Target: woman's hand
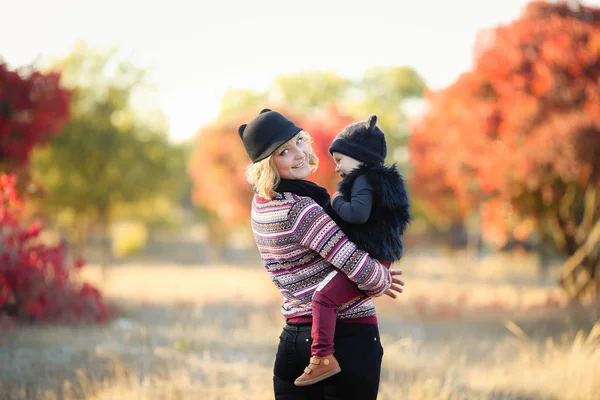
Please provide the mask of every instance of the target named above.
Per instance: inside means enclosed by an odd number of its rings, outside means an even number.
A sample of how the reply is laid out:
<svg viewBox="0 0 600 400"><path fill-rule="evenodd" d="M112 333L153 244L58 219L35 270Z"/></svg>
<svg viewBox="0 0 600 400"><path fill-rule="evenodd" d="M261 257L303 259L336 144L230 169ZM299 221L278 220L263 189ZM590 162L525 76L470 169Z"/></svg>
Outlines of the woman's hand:
<svg viewBox="0 0 600 400"><path fill-rule="evenodd" d="M402 270L396 269L392 269L391 268L390 273L392 276L392 284L391 286L384 294L394 299L398 298L397 297L396 291L398 293L402 293L403 291L402 287L400 287L405 285L404 281L400 279L395 277L396 276L402 275Z"/></svg>

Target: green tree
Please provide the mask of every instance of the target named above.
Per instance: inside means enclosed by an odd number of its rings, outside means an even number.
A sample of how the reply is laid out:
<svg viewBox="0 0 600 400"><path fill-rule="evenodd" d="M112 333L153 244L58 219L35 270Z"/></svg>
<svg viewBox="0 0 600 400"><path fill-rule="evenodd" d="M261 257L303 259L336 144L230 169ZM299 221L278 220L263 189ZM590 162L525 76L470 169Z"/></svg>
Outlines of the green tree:
<svg viewBox="0 0 600 400"><path fill-rule="evenodd" d="M108 51L98 51L88 47L83 43L77 43L68 57L53 64L52 69L61 70L63 84L74 92L71 101L71 120L60 133L51 140L49 146L36 152L33 162L34 174L43 185L46 193L43 206L49 214L57 216L58 222L67 228L79 251L91 227L97 225L107 238L111 221L118 210L122 210L124 206L148 202L160 196L174 196L181 188L181 180L177 177L184 174L185 168L181 150L168 143L165 131L168 126L158 113L142 121L131 108L131 99L136 90L147 88L146 73L121 57L116 49ZM104 264L108 263L110 243L107 243Z"/></svg>
<svg viewBox="0 0 600 400"><path fill-rule="evenodd" d="M329 104L338 103L344 100L345 96L352 87L352 82L336 73L331 71L324 71L310 70L297 73L280 75L273 80L268 92L271 100L282 102L290 106L296 110L305 112L321 108Z"/></svg>
<svg viewBox="0 0 600 400"><path fill-rule="evenodd" d="M219 117L226 118L231 118L232 116L242 114L253 109L261 109L267 100L269 95L265 92L258 92L251 89L239 88L233 88L228 90L227 90L220 100L220 106Z"/></svg>
<svg viewBox="0 0 600 400"><path fill-rule="evenodd" d="M353 114L362 119L373 113L378 115L378 124L386 134L388 145L388 159L400 163L404 172L407 168L407 142L409 133L407 125L407 117L403 106L408 100L422 98L426 85L424 80L411 66L383 67L376 66L368 69L357 83L357 90L360 95L359 99L352 104L351 108Z"/></svg>

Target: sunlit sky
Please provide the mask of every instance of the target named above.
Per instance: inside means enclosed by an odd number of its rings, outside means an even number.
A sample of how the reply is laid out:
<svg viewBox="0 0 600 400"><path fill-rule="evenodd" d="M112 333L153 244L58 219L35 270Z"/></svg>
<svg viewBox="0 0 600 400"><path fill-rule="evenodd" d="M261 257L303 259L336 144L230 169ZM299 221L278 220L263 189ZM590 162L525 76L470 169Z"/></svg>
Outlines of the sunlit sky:
<svg viewBox="0 0 600 400"><path fill-rule="evenodd" d="M293 1L257 0L249 1L215 0L211 1L175 0L166 1L140 0L5 0L1 6L0 41L0 56L13 67L48 58L66 55L76 40L81 39L94 46L118 45L125 51L134 51L137 64L153 67L151 77L159 89L147 101L148 106L154 104L163 110L169 121L171 138L180 140L194 135L198 128L215 117L219 109L219 98L230 87L245 87L264 90L276 75L310 69L334 70L347 77L359 77L368 66L410 64L423 76L430 87L436 89L447 85L470 66L476 31L510 21L518 16L526 0L434 0L371 0L365 1L311 0ZM584 3L600 5L600 0L593 0Z"/></svg>

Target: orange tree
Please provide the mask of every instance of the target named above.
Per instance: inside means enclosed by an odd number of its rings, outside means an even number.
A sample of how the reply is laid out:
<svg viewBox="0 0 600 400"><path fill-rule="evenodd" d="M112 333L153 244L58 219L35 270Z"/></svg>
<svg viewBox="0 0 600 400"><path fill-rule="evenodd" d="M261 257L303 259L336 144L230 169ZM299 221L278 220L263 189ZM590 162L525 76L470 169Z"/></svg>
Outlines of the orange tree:
<svg viewBox="0 0 600 400"><path fill-rule="evenodd" d="M436 93L429 93L429 110L412 129L410 152L414 166L413 189L439 211L450 204L457 214L464 215L481 207L484 235L496 244L505 243L509 238L526 239L533 234L550 241L569 258L562 271L561 286L575 299L598 296L600 290L600 145L600 10L592 7L535 1L530 3L517 20L487 32L478 38L473 68L448 87Z"/></svg>
<svg viewBox="0 0 600 400"><path fill-rule="evenodd" d="M248 224L249 220L252 190L245 178L245 168L250 162L237 132L239 125L247 122L258 114L258 109L233 116L223 117L204 127L199 131L195 148L189 166L189 172L193 181L192 197L195 204L205 210L212 240L220 244L225 234L241 224ZM321 113L308 115L289 111L284 107L272 107L290 118L299 126L312 135L314 150L320 160L319 170L308 178L333 191L338 180L333 163L328 152L329 145L337 133L353 120L331 105Z"/></svg>

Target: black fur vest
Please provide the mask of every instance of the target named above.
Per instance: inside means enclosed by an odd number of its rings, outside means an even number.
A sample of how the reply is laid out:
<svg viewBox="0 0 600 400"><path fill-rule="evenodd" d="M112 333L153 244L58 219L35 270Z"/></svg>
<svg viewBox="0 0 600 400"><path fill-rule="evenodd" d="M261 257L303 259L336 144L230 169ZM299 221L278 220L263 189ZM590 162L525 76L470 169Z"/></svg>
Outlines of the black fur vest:
<svg viewBox="0 0 600 400"><path fill-rule="evenodd" d="M350 173L338 184L338 190L343 196L345 200L349 201L353 183L358 176L364 175L371 186L373 191L373 200L371 213L367 221L363 224L351 224L341 220L340 216L334 215L332 217L349 238L353 242L361 249L367 251L373 258L392 262L398 260L402 257L404 249L402 238L411 219L409 198L403 178L395 165L389 166L367 166L363 165Z"/></svg>

